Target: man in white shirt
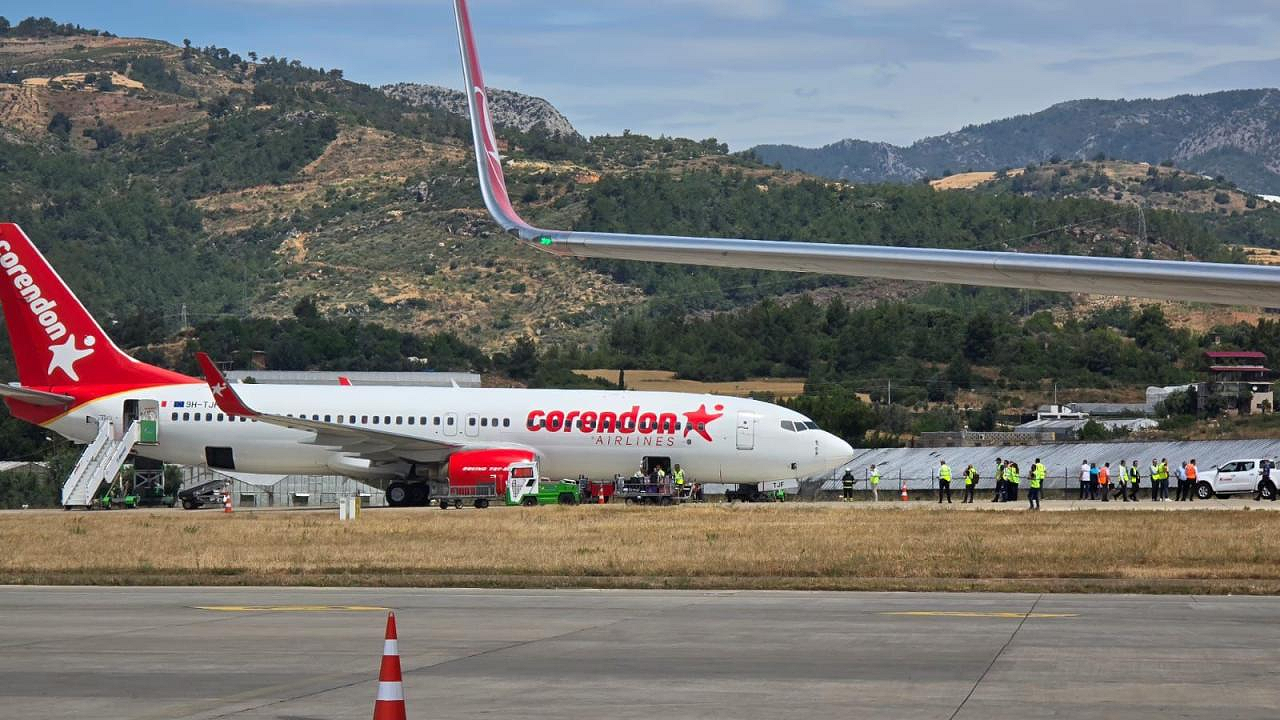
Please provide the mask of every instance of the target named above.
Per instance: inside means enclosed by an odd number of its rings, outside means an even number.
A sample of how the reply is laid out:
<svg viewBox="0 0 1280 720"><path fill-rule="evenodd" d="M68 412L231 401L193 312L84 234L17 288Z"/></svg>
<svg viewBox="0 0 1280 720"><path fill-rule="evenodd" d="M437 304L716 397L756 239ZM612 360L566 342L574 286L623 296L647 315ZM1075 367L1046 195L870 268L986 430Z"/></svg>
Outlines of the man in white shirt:
<svg viewBox="0 0 1280 720"><path fill-rule="evenodd" d="M1080 482L1079 499L1084 501L1090 481L1090 463L1086 460L1082 462L1080 473Z"/></svg>

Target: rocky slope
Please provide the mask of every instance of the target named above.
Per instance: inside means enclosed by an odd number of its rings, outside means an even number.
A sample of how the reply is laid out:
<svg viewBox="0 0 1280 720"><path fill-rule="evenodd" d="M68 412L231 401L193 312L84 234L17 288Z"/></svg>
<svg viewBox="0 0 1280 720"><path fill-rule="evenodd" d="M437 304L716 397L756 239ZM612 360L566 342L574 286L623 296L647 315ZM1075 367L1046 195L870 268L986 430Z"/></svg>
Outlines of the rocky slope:
<svg viewBox="0 0 1280 720"><path fill-rule="evenodd" d="M1212 176L1222 175L1252 192L1280 194L1280 89L1258 89L1181 96L1158 100L1082 100L1060 103L1038 113L1005 119L918 141L907 148L849 138L817 149L775 144L753 148L763 161L828 177L859 182L911 181L944 173L1019 167L1057 157L1065 159L1093 159L1098 155L1153 164L1171 160L1181 167Z"/></svg>
<svg viewBox="0 0 1280 720"><path fill-rule="evenodd" d="M568 119L547 100L511 91L489 88L490 108L494 121L498 126L526 132L542 126L552 136L577 138L581 137ZM460 91L439 86L410 83L397 83L383 86L381 90L389 96L415 107L441 108L461 117L467 117L466 96Z"/></svg>

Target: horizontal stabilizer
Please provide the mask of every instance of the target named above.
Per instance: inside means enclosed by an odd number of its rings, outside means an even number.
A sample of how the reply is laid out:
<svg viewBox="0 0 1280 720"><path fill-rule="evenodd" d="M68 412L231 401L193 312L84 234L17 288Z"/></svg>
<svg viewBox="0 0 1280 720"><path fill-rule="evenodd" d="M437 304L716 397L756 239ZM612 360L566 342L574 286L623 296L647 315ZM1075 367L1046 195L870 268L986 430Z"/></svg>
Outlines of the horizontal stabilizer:
<svg viewBox="0 0 1280 720"><path fill-rule="evenodd" d="M75 402L75 398L70 396L31 389L14 384L0 385L0 397L11 398L32 405L51 407L67 407Z"/></svg>

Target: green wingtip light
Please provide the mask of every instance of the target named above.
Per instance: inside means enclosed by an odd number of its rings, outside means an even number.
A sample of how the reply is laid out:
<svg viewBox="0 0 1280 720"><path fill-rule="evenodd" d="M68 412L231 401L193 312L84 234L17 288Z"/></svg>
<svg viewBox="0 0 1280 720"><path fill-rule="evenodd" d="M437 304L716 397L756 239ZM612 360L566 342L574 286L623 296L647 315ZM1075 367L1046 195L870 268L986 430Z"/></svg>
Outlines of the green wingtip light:
<svg viewBox="0 0 1280 720"><path fill-rule="evenodd" d="M538 239L541 246L548 246L552 245L555 241L550 237L544 236Z"/></svg>

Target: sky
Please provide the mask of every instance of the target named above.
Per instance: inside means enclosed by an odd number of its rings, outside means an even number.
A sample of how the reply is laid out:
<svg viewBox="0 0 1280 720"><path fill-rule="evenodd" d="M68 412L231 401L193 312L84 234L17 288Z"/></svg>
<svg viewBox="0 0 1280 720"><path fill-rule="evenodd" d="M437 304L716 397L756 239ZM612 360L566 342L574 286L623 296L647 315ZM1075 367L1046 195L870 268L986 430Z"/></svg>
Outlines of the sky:
<svg viewBox="0 0 1280 720"><path fill-rule="evenodd" d="M470 8L488 84L550 99L585 135L635 133L718 139L737 151L763 142L819 146L847 137L899 144L1079 98L1139 98L1280 85L1280 0L1069 0L471 0ZM1 12L12 21L39 14L119 34L226 47L235 52L296 58L311 66L342 69L347 78L375 85L405 81L458 87L461 83L452 2L440 0L7 0Z"/></svg>

